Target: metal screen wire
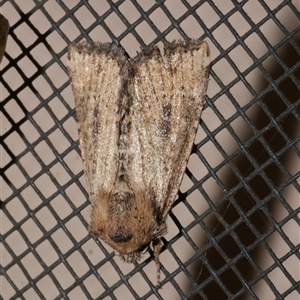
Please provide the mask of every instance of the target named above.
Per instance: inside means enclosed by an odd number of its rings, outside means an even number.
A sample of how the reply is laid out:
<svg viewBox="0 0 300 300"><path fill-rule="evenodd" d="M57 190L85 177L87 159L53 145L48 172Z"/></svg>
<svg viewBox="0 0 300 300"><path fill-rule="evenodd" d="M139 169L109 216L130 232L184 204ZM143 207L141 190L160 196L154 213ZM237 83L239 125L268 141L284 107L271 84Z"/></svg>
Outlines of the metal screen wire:
<svg viewBox="0 0 300 300"><path fill-rule="evenodd" d="M166 1L142 0L121 1L99 0L5 0L0 2L1 12L9 21L10 28L6 51L1 66L1 284L0 299L260 299L299 299L299 162L299 75L300 33L298 0L170 0ZM163 239L164 245L160 258L162 265L162 289L157 290L155 264L150 250L139 263L129 264L121 262L110 247L89 235L87 230L90 219L90 205L85 187L74 108L74 100L66 70L66 57L69 44L83 40L120 43L132 58L141 47L153 44L162 45L163 40L204 38L211 47L212 65L206 103L193 149L179 193L167 221L169 232Z"/></svg>

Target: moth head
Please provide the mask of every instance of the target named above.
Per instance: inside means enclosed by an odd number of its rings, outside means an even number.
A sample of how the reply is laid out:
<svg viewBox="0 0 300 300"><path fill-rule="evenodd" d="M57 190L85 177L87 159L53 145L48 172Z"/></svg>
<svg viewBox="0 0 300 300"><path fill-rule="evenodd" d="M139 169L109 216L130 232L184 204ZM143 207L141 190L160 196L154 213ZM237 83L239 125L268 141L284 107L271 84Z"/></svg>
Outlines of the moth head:
<svg viewBox="0 0 300 300"><path fill-rule="evenodd" d="M116 252L120 259L128 263L140 260L148 249L151 243L156 240L165 235L167 231L167 226L157 205L150 196L146 192L135 193L135 194L122 191L112 194L102 195L102 199L93 204L91 225L89 230L91 234L101 239L111 246Z"/></svg>
<svg viewBox="0 0 300 300"><path fill-rule="evenodd" d="M150 245L150 243L143 245L140 247L134 252L129 253L125 254L118 252L116 252L116 255L123 261L127 263L131 263L137 261L139 261L144 255L147 251Z"/></svg>

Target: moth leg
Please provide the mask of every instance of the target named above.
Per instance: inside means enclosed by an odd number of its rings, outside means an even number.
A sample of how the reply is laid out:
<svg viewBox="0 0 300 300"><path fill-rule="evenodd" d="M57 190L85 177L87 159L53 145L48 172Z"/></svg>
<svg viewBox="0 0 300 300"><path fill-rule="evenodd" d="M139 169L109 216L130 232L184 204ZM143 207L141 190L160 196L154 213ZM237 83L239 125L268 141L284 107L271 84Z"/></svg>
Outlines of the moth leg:
<svg viewBox="0 0 300 300"><path fill-rule="evenodd" d="M160 266L161 264L159 259L159 255L163 246L163 243L161 239L159 238L158 238L154 240L152 246L153 244L153 249L155 261L157 273L157 282L158 288L161 288L160 273Z"/></svg>

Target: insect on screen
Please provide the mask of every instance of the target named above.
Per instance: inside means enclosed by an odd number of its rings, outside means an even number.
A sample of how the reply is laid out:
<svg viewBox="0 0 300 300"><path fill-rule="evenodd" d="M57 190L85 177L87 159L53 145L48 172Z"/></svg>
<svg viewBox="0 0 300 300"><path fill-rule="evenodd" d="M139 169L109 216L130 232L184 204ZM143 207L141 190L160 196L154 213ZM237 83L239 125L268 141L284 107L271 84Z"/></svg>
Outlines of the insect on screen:
<svg viewBox="0 0 300 300"><path fill-rule="evenodd" d="M242 1L206 0L129 0L120 1L74 0L2 0L1 13L10 24L5 53L1 63L1 246L1 286L0 299L259 299L298 299L300 286L299 271L299 145L300 34L299 19L299 4L297 0L246 0ZM175 81L176 74L183 74L182 69L172 68L168 61L172 59L172 47L164 49L164 43L181 40L187 46L191 39L206 42L210 50L211 65L201 118L183 177L166 218L167 231L159 237L162 243L159 256L161 289L157 287L157 280L155 247L150 246L138 262L124 263L106 243L90 234L91 212L90 191L84 175L76 120L75 103L67 67L69 46L85 40L89 43L113 43L114 47L126 50L126 62L133 65L124 69L134 72L124 89L134 109L145 104L139 100L162 93L162 89L154 89L157 93L146 93L140 64L131 64L138 53L157 44L159 51L155 50L168 77L163 77ZM171 133L177 124L173 109L166 105L161 110L165 126L158 127L165 133L166 145L170 146L175 138ZM173 185L178 179L173 166L168 172L151 174L158 184L169 174ZM185 46L177 54L188 59L199 54L201 42L199 47ZM125 193L114 199L119 216L124 212ZM112 240L119 242L131 239L131 235L122 229L123 235L114 234ZM181 108L181 125L196 112L190 108L190 113ZM183 77L187 83L191 72L201 65L201 59ZM116 85L108 84L111 93L117 90L118 80L113 75L112 80ZM199 88L189 95L190 102L197 99ZM152 124L161 125L153 108ZM185 95L185 90L174 85L175 94ZM112 136L100 141L106 146L113 140ZM141 123L135 122L132 127L141 133ZM150 191L152 201L158 196ZM125 134L126 130L120 125L120 132ZM123 180L125 171L117 177ZM154 220L161 225L159 216ZM153 149L145 147L144 153ZM157 155L148 159L155 161ZM100 112L95 108L94 116ZM144 133L139 140L146 139ZM142 243L140 250L146 250Z"/></svg>

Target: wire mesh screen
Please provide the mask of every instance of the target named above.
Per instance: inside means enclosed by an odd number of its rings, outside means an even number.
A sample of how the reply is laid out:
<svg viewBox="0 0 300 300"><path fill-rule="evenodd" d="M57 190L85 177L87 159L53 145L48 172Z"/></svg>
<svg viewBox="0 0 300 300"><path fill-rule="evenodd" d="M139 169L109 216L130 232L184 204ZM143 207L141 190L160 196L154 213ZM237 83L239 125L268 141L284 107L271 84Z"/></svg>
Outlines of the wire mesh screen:
<svg viewBox="0 0 300 300"><path fill-rule="evenodd" d="M7 46L1 69L1 290L0 299L288 299L299 299L299 178L299 75L300 33L298 0L284 0L155 0L86 1L70 0L5 0L1 2L1 13L9 20L10 28ZM168 233L163 239L164 245L160 258L162 265L162 289L157 289L155 264L150 250L139 263L127 264L120 261L109 246L90 236L87 230L90 219L90 204L85 188L74 109L74 100L65 67L68 45L83 40L120 43L132 58L141 47L153 44L161 45L163 40L204 38L211 47L212 65L206 103L193 149L181 187L168 219Z"/></svg>

